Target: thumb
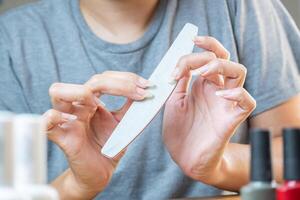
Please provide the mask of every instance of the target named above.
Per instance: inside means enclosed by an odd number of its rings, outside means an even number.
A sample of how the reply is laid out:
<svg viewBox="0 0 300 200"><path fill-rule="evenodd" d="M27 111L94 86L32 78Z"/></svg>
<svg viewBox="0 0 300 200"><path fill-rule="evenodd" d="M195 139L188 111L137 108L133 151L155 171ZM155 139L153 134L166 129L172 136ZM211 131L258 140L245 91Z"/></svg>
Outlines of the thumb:
<svg viewBox="0 0 300 200"><path fill-rule="evenodd" d="M55 143L59 146L61 146L62 140L65 134L65 131L59 126L67 122L74 121L78 118L76 117L78 116L70 114L61 112L53 109L49 109L43 116L45 121L46 126L46 130L49 141L50 140Z"/></svg>
<svg viewBox="0 0 300 200"><path fill-rule="evenodd" d="M127 99L126 103L122 106L122 108L117 111L112 112L112 113L117 121L121 121L121 120L131 105L132 105L133 101L132 99Z"/></svg>
<svg viewBox="0 0 300 200"><path fill-rule="evenodd" d="M175 88L173 92L168 100L167 104L173 104L177 102L184 97L185 97L188 91L189 85L191 81L191 74L189 74L189 75L182 78L178 80L177 86Z"/></svg>

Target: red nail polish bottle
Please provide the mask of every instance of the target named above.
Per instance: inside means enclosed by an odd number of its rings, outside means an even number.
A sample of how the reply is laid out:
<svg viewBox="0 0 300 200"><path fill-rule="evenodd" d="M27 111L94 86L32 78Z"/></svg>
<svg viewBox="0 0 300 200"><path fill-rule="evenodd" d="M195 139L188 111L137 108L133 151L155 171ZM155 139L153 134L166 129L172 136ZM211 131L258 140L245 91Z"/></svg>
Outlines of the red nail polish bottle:
<svg viewBox="0 0 300 200"><path fill-rule="evenodd" d="M284 177L285 183L277 189L277 200L299 200L300 198L300 129L284 129L283 133L284 155Z"/></svg>

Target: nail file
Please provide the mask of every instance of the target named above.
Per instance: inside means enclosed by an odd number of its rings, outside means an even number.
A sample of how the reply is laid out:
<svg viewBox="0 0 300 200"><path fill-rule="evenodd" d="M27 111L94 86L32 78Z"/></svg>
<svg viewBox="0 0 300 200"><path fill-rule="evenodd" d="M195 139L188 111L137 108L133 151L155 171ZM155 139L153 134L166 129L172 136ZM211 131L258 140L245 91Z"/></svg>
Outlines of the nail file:
<svg viewBox="0 0 300 200"><path fill-rule="evenodd" d="M124 149L144 130L160 110L171 94L176 87L176 83L170 83L171 75L177 63L182 56L192 53L194 46L193 38L198 34L198 28L194 24L187 23L183 28L150 77L148 80L156 86L151 88L151 92L154 96L154 98L141 101L135 101L130 107L105 144L101 151L102 154L107 157L112 158L119 154Z"/></svg>

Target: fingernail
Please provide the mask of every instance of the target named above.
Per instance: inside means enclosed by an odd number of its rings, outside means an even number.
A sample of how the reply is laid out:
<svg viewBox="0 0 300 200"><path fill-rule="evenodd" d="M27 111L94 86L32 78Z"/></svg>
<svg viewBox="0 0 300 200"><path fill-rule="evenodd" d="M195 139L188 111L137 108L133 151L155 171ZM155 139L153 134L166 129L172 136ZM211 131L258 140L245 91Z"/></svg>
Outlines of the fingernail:
<svg viewBox="0 0 300 200"><path fill-rule="evenodd" d="M152 93L141 88L137 88L136 90L137 90L138 95L144 98L145 99L149 99L154 97L154 95Z"/></svg>
<svg viewBox="0 0 300 200"><path fill-rule="evenodd" d="M150 92L149 91L145 94L144 98L146 99L150 99L154 98L154 95Z"/></svg>
<svg viewBox="0 0 300 200"><path fill-rule="evenodd" d="M220 79L220 87L224 87L225 86L225 82L223 77L220 77L219 81Z"/></svg>
<svg viewBox="0 0 300 200"><path fill-rule="evenodd" d="M77 116L75 115L70 114L66 113L62 113L62 115L61 115L63 119L67 120L68 121L73 121L77 119Z"/></svg>
<svg viewBox="0 0 300 200"><path fill-rule="evenodd" d="M179 69L176 67L172 73L172 75L171 76L175 79L177 79L179 75Z"/></svg>
<svg viewBox="0 0 300 200"><path fill-rule="evenodd" d="M103 102L96 96L94 96L94 101L95 99L96 104L104 107L106 106L104 102Z"/></svg>
<svg viewBox="0 0 300 200"><path fill-rule="evenodd" d="M153 88L157 86L156 85L150 81L148 81L148 86L149 88Z"/></svg>
<svg viewBox="0 0 300 200"><path fill-rule="evenodd" d="M176 81L175 79L171 77L170 79L169 77L168 83L172 85L176 84L177 83L177 79Z"/></svg>
<svg viewBox="0 0 300 200"><path fill-rule="evenodd" d="M197 74L202 75L203 75L208 71L209 67L206 65L203 66L197 69Z"/></svg>
<svg viewBox="0 0 300 200"><path fill-rule="evenodd" d="M145 88L152 87L156 86L150 81L142 78L139 78L138 81L138 86Z"/></svg>
<svg viewBox="0 0 300 200"><path fill-rule="evenodd" d="M197 38L197 36L194 36L192 39L193 42L195 42Z"/></svg>
<svg viewBox="0 0 300 200"><path fill-rule="evenodd" d="M204 42L205 38L206 37L200 36L195 36L194 41L195 42L200 42L198 43Z"/></svg>
<svg viewBox="0 0 300 200"><path fill-rule="evenodd" d="M214 93L218 96L223 96L228 95L228 91L226 90L219 90Z"/></svg>
<svg viewBox="0 0 300 200"><path fill-rule="evenodd" d="M71 104L75 106L82 105L79 101L74 101L76 102L71 102L73 103Z"/></svg>
<svg viewBox="0 0 300 200"><path fill-rule="evenodd" d="M144 96L146 94L146 90L142 88L137 87L136 90L137 94L140 96Z"/></svg>
<svg viewBox="0 0 300 200"><path fill-rule="evenodd" d="M231 61L230 60L231 58L231 53L229 51L228 54L227 60Z"/></svg>
<svg viewBox="0 0 300 200"><path fill-rule="evenodd" d="M65 129L69 128L69 124L67 123L63 123L59 125L60 128Z"/></svg>

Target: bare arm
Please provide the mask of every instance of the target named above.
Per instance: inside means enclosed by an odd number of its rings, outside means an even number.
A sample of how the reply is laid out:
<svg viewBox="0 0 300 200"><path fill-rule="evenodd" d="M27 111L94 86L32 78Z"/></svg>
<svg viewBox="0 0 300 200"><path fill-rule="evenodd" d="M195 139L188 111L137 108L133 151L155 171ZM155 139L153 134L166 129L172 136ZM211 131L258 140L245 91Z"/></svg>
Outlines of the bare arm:
<svg viewBox="0 0 300 200"><path fill-rule="evenodd" d="M183 57L177 66L178 69L175 78L180 80L177 87L173 94L166 105L164 123L164 141L173 159L181 168L185 174L194 179L219 188L228 190L237 191L249 181L249 171L250 150L249 145L235 144L228 142L236 129L249 115L253 110L255 106L255 102L243 87L247 70L243 65L234 62L228 61L229 54L219 41L211 37L196 37L195 44L199 47L208 51L201 54L194 54ZM300 109L299 103L300 99L300 95L278 106L254 117L250 121L251 128L255 127L271 129L272 133L274 172L277 181L282 181L282 144L281 131L283 127L299 127ZM197 80L193 84L191 92L186 96L186 86L189 80L190 71L197 69L200 75ZM220 88L225 88L228 90L220 90ZM194 98L188 98L190 94ZM181 99L183 103L178 103ZM215 56L211 56L213 52ZM223 77L223 81L219 77ZM205 78L207 82L203 82ZM238 91L234 87L238 87ZM236 104L232 104L235 100Z"/></svg>
<svg viewBox="0 0 300 200"><path fill-rule="evenodd" d="M107 71L101 74L94 75L90 80L83 85L60 83L56 83L52 85L49 91L53 108L44 114L45 120L47 124L47 130L48 138L60 147L66 155L70 168L51 183L56 188L60 196L60 199L72 199L76 200L91 199L104 189L109 183L118 162L124 154L120 154L112 159L105 157L100 153L101 149L113 130L127 110L133 100L141 100L147 97L148 91L145 89L150 85L148 81L132 73ZM128 101L121 109L115 112L108 111L98 97L103 94L107 94L127 97Z"/></svg>
<svg viewBox="0 0 300 200"><path fill-rule="evenodd" d="M74 180L74 177L70 169L67 169L66 171L54 180L51 184L58 192L60 196L61 199L83 200L86 200L94 198L100 191L101 190L93 190L90 188L83 187L78 185L78 182Z"/></svg>
<svg viewBox="0 0 300 200"><path fill-rule="evenodd" d="M277 182L281 182L283 179L283 166L282 143L282 129L286 127L300 127L300 94L285 103L280 105L257 116L253 117L250 121L250 127L266 128L271 130L272 134L272 148L273 170L274 177ZM239 190L241 186L245 185L249 180L249 170L250 152L249 145L235 144L229 144L225 150L222 164L221 171L220 179L214 185L220 188L235 191Z"/></svg>

